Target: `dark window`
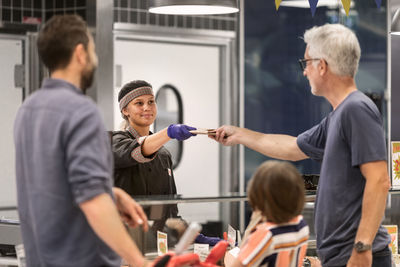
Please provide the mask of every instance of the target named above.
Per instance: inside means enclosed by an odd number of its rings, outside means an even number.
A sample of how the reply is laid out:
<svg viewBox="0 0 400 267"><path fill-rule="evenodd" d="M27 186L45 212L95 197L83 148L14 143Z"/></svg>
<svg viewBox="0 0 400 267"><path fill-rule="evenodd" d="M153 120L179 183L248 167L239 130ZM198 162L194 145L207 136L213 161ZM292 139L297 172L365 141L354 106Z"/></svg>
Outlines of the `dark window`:
<svg viewBox="0 0 400 267"><path fill-rule="evenodd" d="M5 7L10 7L11 5L11 0L2 0L2 6Z"/></svg>
<svg viewBox="0 0 400 267"><path fill-rule="evenodd" d="M63 0L56 0L55 3L55 8L59 9L64 8L65 8L64 4L65 4Z"/></svg>
<svg viewBox="0 0 400 267"><path fill-rule="evenodd" d="M11 10L6 8L3 8L2 11L2 17L4 21L11 21Z"/></svg>
<svg viewBox="0 0 400 267"><path fill-rule="evenodd" d="M152 13L149 13L149 24L154 25L156 24L156 14Z"/></svg>
<svg viewBox="0 0 400 267"><path fill-rule="evenodd" d="M32 8L33 3L32 2L31 0L24 0L23 3L24 8Z"/></svg>
<svg viewBox="0 0 400 267"><path fill-rule="evenodd" d="M120 22L126 22L124 23L128 22L128 12L125 10L123 10L119 13L121 13Z"/></svg>
<svg viewBox="0 0 400 267"><path fill-rule="evenodd" d="M301 38L306 29L328 23L341 23L351 28L356 34L359 40L362 52L359 69L356 79L358 90L381 96L386 87L386 47L387 43L386 16L386 1L384 0L379 10L374 1L352 1L354 5L348 17L342 12L340 6L334 8L318 7L313 18L309 8L300 8L281 6L277 12L274 5L267 1L244 1L245 5L245 93L245 127L265 133L280 133L296 136L316 124L331 111L331 107L325 99L311 95L308 81L298 67L297 59L304 57L305 44ZM257 166L268 158L250 149L245 149L245 178L249 179ZM308 174L319 174L321 165L310 159L295 163L301 173ZM383 103L381 97L380 102L382 114L386 122L386 102Z"/></svg>
<svg viewBox="0 0 400 267"><path fill-rule="evenodd" d="M36 9L41 9L42 7L42 0L33 0L33 7Z"/></svg>
<svg viewBox="0 0 400 267"><path fill-rule="evenodd" d="M21 22L22 20L22 14L21 10L15 9L12 11L13 17L13 22Z"/></svg>
<svg viewBox="0 0 400 267"><path fill-rule="evenodd" d="M13 0L12 5L13 3L13 7L21 7L22 1L20 0Z"/></svg>
<svg viewBox="0 0 400 267"><path fill-rule="evenodd" d="M45 4L45 8L48 9L54 8L54 1L52 0L46 0Z"/></svg>
<svg viewBox="0 0 400 267"><path fill-rule="evenodd" d="M120 7L125 8L129 7L128 6L128 1L126 0L120 0Z"/></svg>

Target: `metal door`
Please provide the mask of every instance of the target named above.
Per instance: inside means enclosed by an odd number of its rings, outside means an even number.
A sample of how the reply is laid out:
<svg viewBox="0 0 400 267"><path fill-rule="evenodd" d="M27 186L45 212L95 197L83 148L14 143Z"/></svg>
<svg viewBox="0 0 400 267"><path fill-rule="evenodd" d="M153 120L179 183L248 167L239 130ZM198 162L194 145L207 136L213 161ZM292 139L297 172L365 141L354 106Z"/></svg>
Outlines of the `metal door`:
<svg viewBox="0 0 400 267"><path fill-rule="evenodd" d="M1 109L0 116L0 122L1 126L0 137L0 208L16 206L15 164L15 158L13 136L13 124L18 109L22 102L24 97L25 77L26 68L24 62L24 56L28 53L25 49L27 41L25 37L9 35L0 35L0 88L0 105Z"/></svg>

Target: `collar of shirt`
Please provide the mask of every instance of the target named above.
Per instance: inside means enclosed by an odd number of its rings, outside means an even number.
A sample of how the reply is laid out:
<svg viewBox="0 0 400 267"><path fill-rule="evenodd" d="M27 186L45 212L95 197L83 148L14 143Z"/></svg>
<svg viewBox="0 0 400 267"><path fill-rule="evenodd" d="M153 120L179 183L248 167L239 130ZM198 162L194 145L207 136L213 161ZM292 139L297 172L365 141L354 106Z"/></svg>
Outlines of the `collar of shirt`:
<svg viewBox="0 0 400 267"><path fill-rule="evenodd" d="M300 223L300 222L303 218L303 216L301 215L299 215L295 217L288 222L284 223L278 224L268 221L267 220L266 224L268 228L272 228L281 226L290 225L294 225ZM256 228L264 223L259 223L261 224L257 224L255 228Z"/></svg>
<svg viewBox="0 0 400 267"><path fill-rule="evenodd" d="M141 137L142 137L133 127L129 125L127 128L127 130L134 138L139 139ZM154 134L150 131L149 130L149 134L146 136Z"/></svg>
<svg viewBox="0 0 400 267"><path fill-rule="evenodd" d="M129 127L127 129L128 131L133 137L137 139L141 137L140 136L138 132L131 126L127 126Z"/></svg>
<svg viewBox="0 0 400 267"><path fill-rule="evenodd" d="M65 80L61 79L47 78L43 81L42 85L42 89L48 89L67 88L77 92L78 93L83 94L82 90L79 88L70 83Z"/></svg>

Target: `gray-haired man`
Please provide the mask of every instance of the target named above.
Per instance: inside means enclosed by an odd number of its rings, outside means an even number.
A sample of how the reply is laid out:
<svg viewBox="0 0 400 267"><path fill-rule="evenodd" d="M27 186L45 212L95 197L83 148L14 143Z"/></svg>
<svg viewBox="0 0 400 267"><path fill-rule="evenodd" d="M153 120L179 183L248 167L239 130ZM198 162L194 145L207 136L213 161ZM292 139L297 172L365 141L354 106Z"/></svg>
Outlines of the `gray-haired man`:
<svg viewBox="0 0 400 267"><path fill-rule="evenodd" d="M315 227L317 238L317 251L323 266L358 266L391 267L391 254L388 248L390 238L387 232L381 225L390 183L387 171L387 156L384 131L381 116L376 106L370 99L357 89L354 78L357 71L361 50L355 34L347 28L338 24L328 24L307 30L303 36L307 45L304 56L300 62L304 76L308 78L313 95L325 97L333 107L333 111L317 125L296 137L276 134L265 134L232 126L223 126L217 129L216 140L225 145L241 144L273 158L296 161L310 158L322 162L315 209Z"/></svg>

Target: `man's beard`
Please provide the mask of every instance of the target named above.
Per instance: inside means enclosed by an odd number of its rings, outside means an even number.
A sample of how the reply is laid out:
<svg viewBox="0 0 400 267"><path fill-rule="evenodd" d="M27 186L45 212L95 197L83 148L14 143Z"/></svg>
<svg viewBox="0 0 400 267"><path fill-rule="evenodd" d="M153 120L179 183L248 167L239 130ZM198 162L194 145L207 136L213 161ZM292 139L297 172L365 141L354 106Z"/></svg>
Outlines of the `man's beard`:
<svg viewBox="0 0 400 267"><path fill-rule="evenodd" d="M94 78L94 76L96 68L94 66L91 70L83 72L81 78L80 83L80 87L84 94L85 92L86 94L86 90L92 85Z"/></svg>

